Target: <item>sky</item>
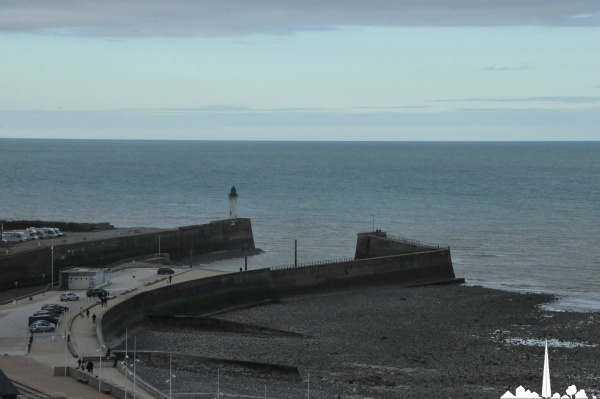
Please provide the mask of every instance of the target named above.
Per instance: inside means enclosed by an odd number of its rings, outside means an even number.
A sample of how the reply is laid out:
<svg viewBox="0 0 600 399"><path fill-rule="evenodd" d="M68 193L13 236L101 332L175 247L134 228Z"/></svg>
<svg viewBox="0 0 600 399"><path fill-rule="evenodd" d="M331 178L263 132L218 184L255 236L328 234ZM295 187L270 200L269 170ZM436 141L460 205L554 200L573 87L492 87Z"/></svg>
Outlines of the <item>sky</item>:
<svg viewBox="0 0 600 399"><path fill-rule="evenodd" d="M600 140L600 0L183 0L179 1L135 0L52 0L0 0L0 138L194 140L494 141L533 140Z"/></svg>

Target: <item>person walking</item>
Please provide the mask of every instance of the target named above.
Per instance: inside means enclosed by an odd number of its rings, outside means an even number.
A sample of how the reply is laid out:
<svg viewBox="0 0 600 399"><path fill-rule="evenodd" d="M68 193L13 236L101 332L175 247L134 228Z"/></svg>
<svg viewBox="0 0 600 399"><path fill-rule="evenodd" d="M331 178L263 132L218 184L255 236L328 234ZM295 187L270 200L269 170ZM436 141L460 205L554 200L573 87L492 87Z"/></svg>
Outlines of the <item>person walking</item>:
<svg viewBox="0 0 600 399"><path fill-rule="evenodd" d="M86 311L86 317L89 318L90 313L88 308Z"/></svg>
<svg viewBox="0 0 600 399"><path fill-rule="evenodd" d="M96 317L95 312L92 316L93 323L95 323Z"/></svg>
<svg viewBox="0 0 600 399"><path fill-rule="evenodd" d="M169 284L171 284L172 278L172 277L170 274L168 278L169 280Z"/></svg>
<svg viewBox="0 0 600 399"><path fill-rule="evenodd" d="M78 369L81 368L82 360L80 357L77 362L78 362L78 367L77 367Z"/></svg>

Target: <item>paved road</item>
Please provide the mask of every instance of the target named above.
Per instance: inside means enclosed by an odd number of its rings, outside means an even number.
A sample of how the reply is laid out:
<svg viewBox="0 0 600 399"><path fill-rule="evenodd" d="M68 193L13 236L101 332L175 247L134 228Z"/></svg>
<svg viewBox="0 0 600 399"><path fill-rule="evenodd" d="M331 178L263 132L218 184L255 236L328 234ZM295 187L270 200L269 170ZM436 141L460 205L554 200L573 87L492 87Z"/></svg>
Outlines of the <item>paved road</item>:
<svg viewBox="0 0 600 399"><path fill-rule="evenodd" d="M85 397L91 399L96 397L94 391L89 391L91 387L82 385L71 378L53 376L52 370L57 367L77 366L77 359L67 349L65 332L70 325L69 334L76 356L100 356L107 348L100 348L100 341L96 333L96 326L90 318L80 318L79 313L89 307L91 314L95 313L101 319L104 313L113 304L124 301L141 292L155 289L164 285L166 276L157 275L157 265L130 263L128 267L111 273L111 283L105 287L113 297L109 302L109 307L102 307L97 304L97 300L85 297L85 291L72 291L80 295L80 300L71 302L59 302L60 292L50 292L33 296L31 301L25 300L0 306L0 366L10 379L39 389L46 392L64 392L67 398ZM56 333L35 333L31 353L25 353L29 335L27 327L28 317L46 303L56 303L67 304L71 311L60 324ZM95 364L94 373L101 373L102 381L109 381L115 385L132 389L132 384L118 369L106 364ZM173 267L176 273L173 278L173 284L220 274L224 272L193 268L195 269ZM153 396L139 388L137 398L149 398ZM40 370L33 375L32 370Z"/></svg>
<svg viewBox="0 0 600 399"><path fill-rule="evenodd" d="M40 295L33 296L32 300L24 299L0 307L0 355L9 354L24 354L26 344L30 334L28 328L28 319L45 304L55 303L68 307L71 313L76 314L97 303L97 298L88 298L85 290L73 290L67 292L73 292L81 298L77 301L61 302L59 298L62 292L56 291L50 291ZM157 278L157 266L147 268L129 268L111 273L111 283L104 287L111 296L116 296ZM34 334L34 339L50 339L64 336L70 314L66 314L60 321L56 331L52 333Z"/></svg>

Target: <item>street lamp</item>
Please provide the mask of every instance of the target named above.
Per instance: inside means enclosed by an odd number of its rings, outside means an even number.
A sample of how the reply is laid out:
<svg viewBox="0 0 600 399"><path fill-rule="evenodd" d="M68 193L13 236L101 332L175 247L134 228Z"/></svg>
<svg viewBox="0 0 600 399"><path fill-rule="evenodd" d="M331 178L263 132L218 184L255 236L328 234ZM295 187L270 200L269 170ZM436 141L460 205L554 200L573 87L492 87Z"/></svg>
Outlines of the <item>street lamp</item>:
<svg viewBox="0 0 600 399"><path fill-rule="evenodd" d="M15 282L15 302L18 298L18 282Z"/></svg>
<svg viewBox="0 0 600 399"><path fill-rule="evenodd" d="M54 254L53 256L54 250L52 245L51 247L51 273L52 271L51 278L51 290L53 287L53 281L54 270L53 266L54 262Z"/></svg>
<svg viewBox="0 0 600 399"><path fill-rule="evenodd" d="M45 281L45 274L46 273L42 274L43 280L43 287L44 285L43 291L43 295L45 295L46 286Z"/></svg>
<svg viewBox="0 0 600 399"><path fill-rule="evenodd" d="M97 351L99 352L99 380L98 389L99 393L101 391L102 377L102 363L103 349L106 346L102 345L101 346Z"/></svg>
<svg viewBox="0 0 600 399"><path fill-rule="evenodd" d="M65 337L65 345L64 360L65 364L64 369L64 375L66 378L67 374L67 351L68 343L70 339L70 334L72 334L68 331L66 331L65 334L64 339Z"/></svg>
<svg viewBox="0 0 600 399"><path fill-rule="evenodd" d="M169 372L169 378L166 382L170 383L169 384L169 399L173 398L172 397L172 379L176 377L172 373L172 352L170 352Z"/></svg>

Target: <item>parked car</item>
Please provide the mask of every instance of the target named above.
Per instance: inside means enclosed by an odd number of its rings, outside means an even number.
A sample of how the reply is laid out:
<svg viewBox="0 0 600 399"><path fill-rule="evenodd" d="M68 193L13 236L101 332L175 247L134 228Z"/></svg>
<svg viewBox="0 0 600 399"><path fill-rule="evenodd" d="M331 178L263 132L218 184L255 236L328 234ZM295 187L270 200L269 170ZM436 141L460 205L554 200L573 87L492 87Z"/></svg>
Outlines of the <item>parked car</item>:
<svg viewBox="0 0 600 399"><path fill-rule="evenodd" d="M53 227L49 228L51 230L57 235L55 236L61 237L65 235L60 231L60 229Z"/></svg>
<svg viewBox="0 0 600 399"><path fill-rule="evenodd" d="M23 232L19 231L4 231L2 234L4 240L8 242L23 242L28 240L28 239L27 235Z"/></svg>
<svg viewBox="0 0 600 399"><path fill-rule="evenodd" d="M41 307L42 310L49 310L53 311L57 313L65 313L66 311L70 311L68 307L57 304L46 304Z"/></svg>
<svg viewBox="0 0 600 399"><path fill-rule="evenodd" d="M34 313L32 316L37 318L40 317L47 317L47 319L46 320L55 323L53 322L58 322L58 321L62 316L61 314L52 312L50 311L45 311L41 310Z"/></svg>
<svg viewBox="0 0 600 399"><path fill-rule="evenodd" d="M51 331L49 332L55 331L56 327L56 324L50 322L45 320L37 320L30 324L29 327L30 332L35 333L44 332Z"/></svg>
<svg viewBox="0 0 600 399"><path fill-rule="evenodd" d="M110 293L106 290L101 288L95 288L87 290L86 295L88 297L99 297L108 296L109 294Z"/></svg>
<svg viewBox="0 0 600 399"><path fill-rule="evenodd" d="M39 237L40 239L44 239L49 238L45 231L40 228L31 227L30 229L34 229Z"/></svg>
<svg viewBox="0 0 600 399"><path fill-rule="evenodd" d="M169 275L174 274L174 270L170 268L166 267L159 267L157 273L161 275L165 274Z"/></svg>
<svg viewBox="0 0 600 399"><path fill-rule="evenodd" d="M65 293L61 294L60 299L60 301L75 301L79 300L79 295L78 297L75 293L69 292L70 293Z"/></svg>
<svg viewBox="0 0 600 399"><path fill-rule="evenodd" d="M57 325L60 319L60 317L56 317L50 314L39 314L41 315L30 316L28 320L28 324L31 325L33 322L41 320L47 321L53 324Z"/></svg>

